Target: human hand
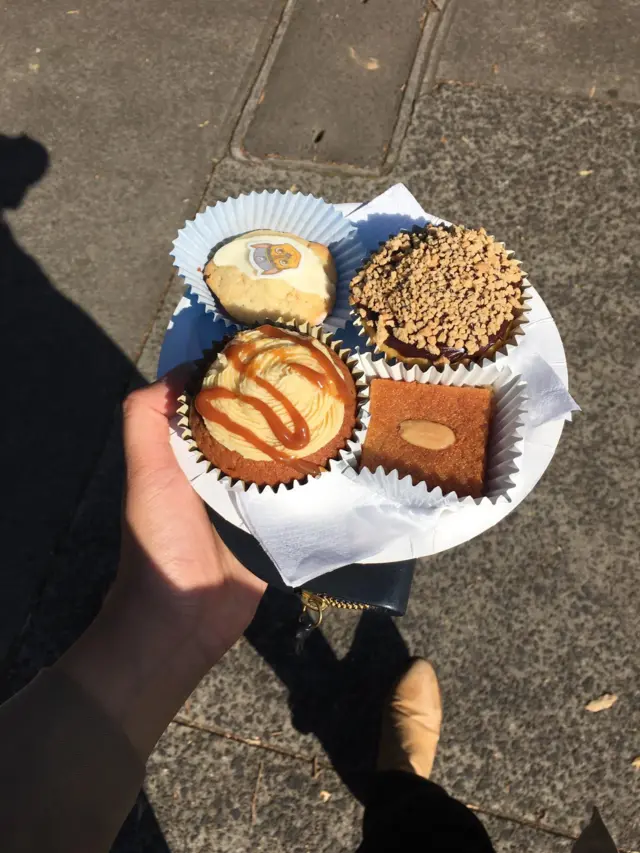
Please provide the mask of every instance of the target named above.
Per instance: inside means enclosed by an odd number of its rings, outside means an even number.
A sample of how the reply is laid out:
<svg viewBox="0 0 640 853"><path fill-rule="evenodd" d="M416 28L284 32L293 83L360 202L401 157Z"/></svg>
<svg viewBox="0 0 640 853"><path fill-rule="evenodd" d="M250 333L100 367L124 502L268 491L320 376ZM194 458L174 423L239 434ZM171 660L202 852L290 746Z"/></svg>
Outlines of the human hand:
<svg viewBox="0 0 640 853"><path fill-rule="evenodd" d="M213 527L202 502L182 471L169 444L168 419L175 411L177 395L181 392L187 373L185 368L179 368L154 384L132 393L124 402L124 439L127 473L121 561L115 594L122 590L138 598L145 611L154 608L163 617L168 629L196 644L211 666L233 644L250 622L266 585L245 568L227 548Z"/></svg>
<svg viewBox="0 0 640 853"><path fill-rule="evenodd" d="M180 369L151 386L130 395L124 404L124 438L127 472L121 555L117 578L97 618L56 665L82 687L127 736L141 760L145 760L179 708L207 672L242 633L251 620L266 585L242 566L226 547L211 524L204 506L181 470L170 446L168 420L187 375Z"/></svg>

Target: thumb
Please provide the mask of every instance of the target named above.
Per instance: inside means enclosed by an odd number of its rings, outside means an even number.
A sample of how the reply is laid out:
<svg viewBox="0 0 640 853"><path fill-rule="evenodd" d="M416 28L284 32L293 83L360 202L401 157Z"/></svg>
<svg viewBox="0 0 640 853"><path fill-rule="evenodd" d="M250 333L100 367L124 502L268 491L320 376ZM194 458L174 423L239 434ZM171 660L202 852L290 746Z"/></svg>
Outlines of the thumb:
<svg viewBox="0 0 640 853"><path fill-rule="evenodd" d="M159 467L175 460L169 444L168 420L175 414L177 407L177 398L182 392L189 375L193 369L193 364L184 364L177 367L153 384L130 393L123 403L123 423L124 443L127 465L130 472L149 467Z"/></svg>

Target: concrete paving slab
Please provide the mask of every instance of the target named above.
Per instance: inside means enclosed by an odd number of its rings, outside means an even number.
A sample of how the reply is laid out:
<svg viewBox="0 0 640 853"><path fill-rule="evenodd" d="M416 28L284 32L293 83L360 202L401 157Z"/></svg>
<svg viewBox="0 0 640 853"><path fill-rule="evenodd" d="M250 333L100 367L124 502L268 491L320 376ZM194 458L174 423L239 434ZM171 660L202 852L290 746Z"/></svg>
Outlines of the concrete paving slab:
<svg viewBox="0 0 640 853"><path fill-rule="evenodd" d="M622 0L613 4L605 0L573 0L567 3L544 0L533 3L523 3L516 0L460 0L455 20L446 40L437 70L437 79L506 86L510 90L532 89L565 95L569 94L639 103L640 97L640 7L635 0Z"/></svg>
<svg viewBox="0 0 640 853"><path fill-rule="evenodd" d="M317 195L332 203L362 200L381 192L394 182L393 176L373 178L346 175L339 173L320 173L302 168L280 167L271 164L253 163L249 165L226 157L217 165L214 178L209 187L203 204L212 204L227 197L252 190L273 189L298 191Z"/></svg>
<svg viewBox="0 0 640 853"><path fill-rule="evenodd" d="M171 851L186 851L214 850L220 853L286 850L292 853L354 851L360 838L360 808L333 772L324 769L316 780L312 776L311 762L303 763L273 753L224 740L181 726L173 725L163 737L149 763L145 788L158 824Z"/></svg>
<svg viewBox="0 0 640 853"><path fill-rule="evenodd" d="M20 431L7 424L0 447L0 463L5 483L12 483L0 532L5 557L0 578L0 660L26 617L28 605L70 520L105 440L115 405L133 372L129 360L136 359L172 273L168 253L176 230L196 211L210 174L212 159L220 155L282 7L272 0L157 2L66 3L29 1L3 8L0 103L0 181L0 216L8 211L0 226L0 284L3 296L0 342L6 374L22 378L12 398L14 412L33 411L33 389L39 379L38 404L48 421L44 430L36 418L22 417ZM33 140L11 141L18 133L29 133ZM22 195L39 180L22 207Z"/></svg>
<svg viewBox="0 0 640 853"><path fill-rule="evenodd" d="M240 146L249 156L349 165L375 170L383 164L390 145L404 93L415 60L429 5L425 0L405 0L401 5L389 0L378 0L374 3L345 3L340 0L326 0L322 4L296 3L259 98L253 117Z"/></svg>

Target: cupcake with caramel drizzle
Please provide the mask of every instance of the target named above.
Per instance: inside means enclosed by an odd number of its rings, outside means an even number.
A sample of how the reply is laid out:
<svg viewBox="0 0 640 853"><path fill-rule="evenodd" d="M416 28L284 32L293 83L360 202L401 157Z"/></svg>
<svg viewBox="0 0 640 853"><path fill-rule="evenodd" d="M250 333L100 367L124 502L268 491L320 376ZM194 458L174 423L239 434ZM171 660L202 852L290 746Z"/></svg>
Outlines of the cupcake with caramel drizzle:
<svg viewBox="0 0 640 853"><path fill-rule="evenodd" d="M194 441L201 452L214 466L233 479L260 485L276 485L319 474L325 469L330 459L338 457L353 432L356 422L357 391L350 370L335 352L310 335L272 325L263 326L238 333L207 368L198 391L192 398L189 408L189 424Z"/></svg>

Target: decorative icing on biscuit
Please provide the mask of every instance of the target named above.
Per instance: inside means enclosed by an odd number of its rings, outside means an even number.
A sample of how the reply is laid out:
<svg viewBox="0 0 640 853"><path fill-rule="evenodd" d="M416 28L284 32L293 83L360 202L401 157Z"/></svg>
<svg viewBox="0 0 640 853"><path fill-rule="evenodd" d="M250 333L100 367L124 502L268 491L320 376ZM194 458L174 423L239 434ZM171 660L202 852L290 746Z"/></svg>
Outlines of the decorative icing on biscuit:
<svg viewBox="0 0 640 853"><path fill-rule="evenodd" d="M248 243L248 255L250 263L259 276L266 275L274 275L289 269L297 269L300 265L302 258L302 254L296 247L289 243Z"/></svg>
<svg viewBox="0 0 640 853"><path fill-rule="evenodd" d="M219 248L205 267L204 276L206 283L232 318L248 324L279 319L301 323L317 324L322 322L333 307L335 300L336 270L328 247L307 241L294 235L265 230L250 232L238 237Z"/></svg>

